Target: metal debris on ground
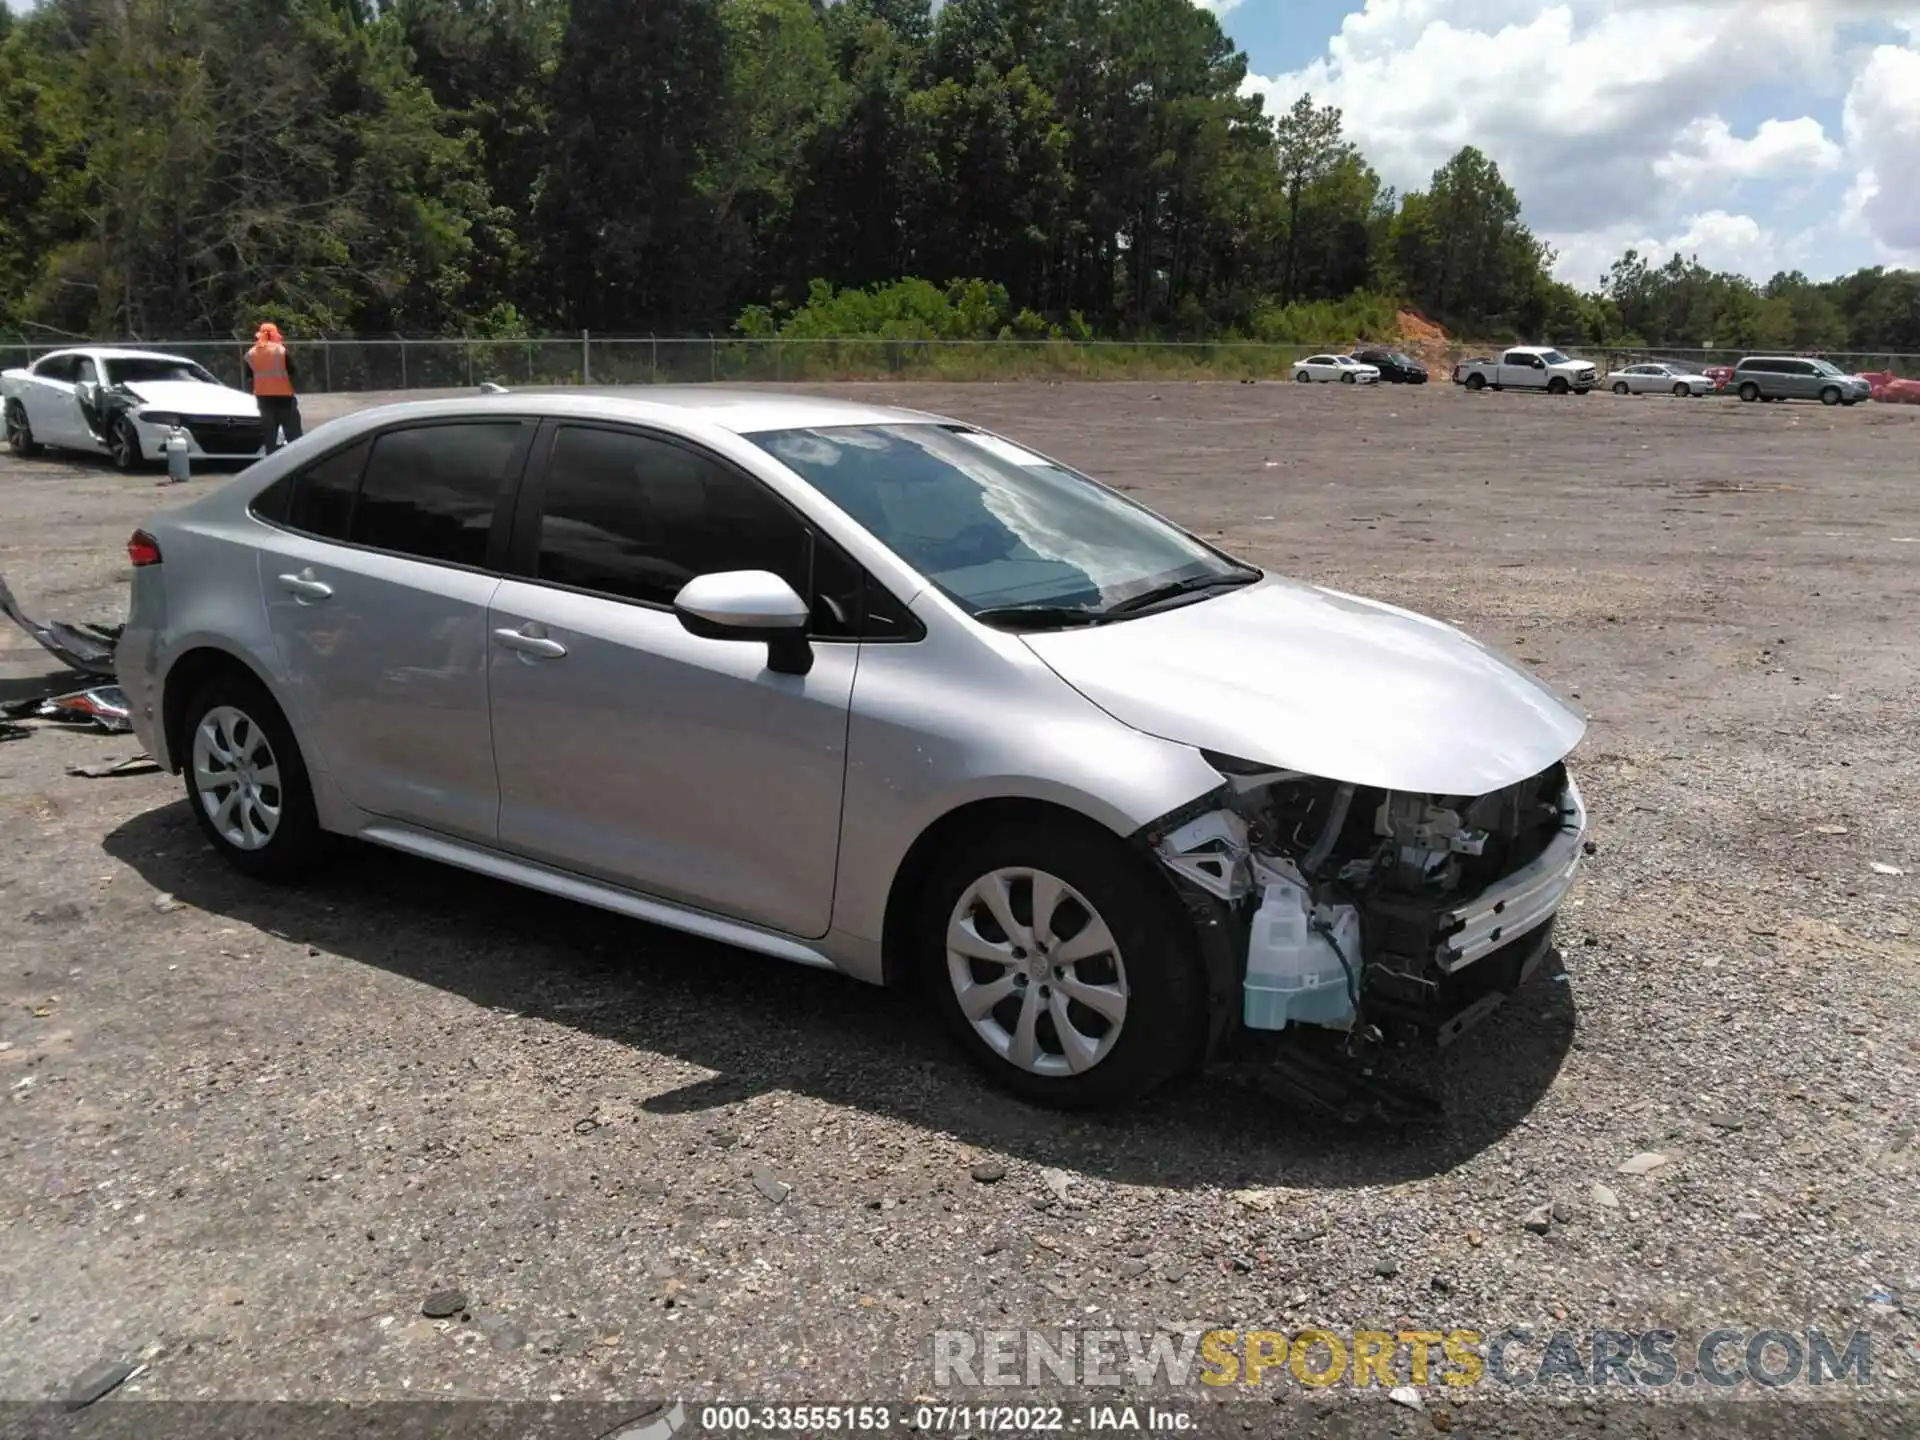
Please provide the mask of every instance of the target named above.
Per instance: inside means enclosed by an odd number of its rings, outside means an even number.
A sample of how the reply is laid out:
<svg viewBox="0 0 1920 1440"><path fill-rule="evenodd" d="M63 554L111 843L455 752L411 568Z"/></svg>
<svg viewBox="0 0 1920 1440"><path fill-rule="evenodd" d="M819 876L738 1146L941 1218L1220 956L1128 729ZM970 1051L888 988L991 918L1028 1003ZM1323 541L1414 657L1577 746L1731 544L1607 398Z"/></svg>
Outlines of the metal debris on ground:
<svg viewBox="0 0 1920 1440"><path fill-rule="evenodd" d="M0 575L0 611L38 643L69 667L84 675L110 677L114 675L114 653L123 628L59 622L36 622L20 609L4 578Z"/></svg>

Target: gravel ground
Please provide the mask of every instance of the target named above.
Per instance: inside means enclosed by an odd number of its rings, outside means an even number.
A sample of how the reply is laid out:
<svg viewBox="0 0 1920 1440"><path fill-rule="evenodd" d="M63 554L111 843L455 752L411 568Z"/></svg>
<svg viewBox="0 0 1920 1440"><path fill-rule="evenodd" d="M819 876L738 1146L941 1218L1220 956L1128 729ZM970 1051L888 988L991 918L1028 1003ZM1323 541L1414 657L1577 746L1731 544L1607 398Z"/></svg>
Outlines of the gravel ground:
<svg viewBox="0 0 1920 1440"><path fill-rule="evenodd" d="M1722 1405L1627 1406L1568 1388L1550 1422L1498 1386L1427 1387L1421 1411L1269 1374L1259 1389L1189 1387L1172 1402L1235 1431L1653 1433L1684 1410L1690 1433L1912 1434L1920 1385L1920 1254L1914 1135L1920 1062L1920 718L1915 707L1920 638L1920 414L1707 402L1170 384L851 388L989 424L1115 481L1187 525L1279 570L1438 614L1508 648L1591 711L1577 765L1599 846L1563 923L1561 964L1445 1056L1406 1069L1445 1101L1446 1119L1417 1131L1342 1127L1298 1115L1243 1061L1120 1116L1071 1119L1025 1109L981 1085L910 1002L396 856L359 856L308 889L259 889L217 864L192 827L174 777L73 778L66 767L132 752L125 738L43 730L0 748L0 1399L58 1399L96 1361L144 1365L115 1399L894 1399L934 1395L934 1330L1091 1328L1679 1330L1679 1351L1715 1326L1871 1334L1870 1387L1736 1386ZM143 514L183 497L86 462L0 460L0 570L41 617L117 619L125 607L124 536ZM0 698L32 692L47 658L11 627L0 631Z"/></svg>

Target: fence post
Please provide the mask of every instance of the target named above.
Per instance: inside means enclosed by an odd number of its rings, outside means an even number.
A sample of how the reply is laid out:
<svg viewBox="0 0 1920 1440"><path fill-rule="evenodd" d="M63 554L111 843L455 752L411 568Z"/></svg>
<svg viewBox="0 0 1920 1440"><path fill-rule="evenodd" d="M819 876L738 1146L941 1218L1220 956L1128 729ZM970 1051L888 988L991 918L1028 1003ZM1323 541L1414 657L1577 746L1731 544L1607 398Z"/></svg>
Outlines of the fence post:
<svg viewBox="0 0 1920 1440"><path fill-rule="evenodd" d="M399 349L401 380L401 390L410 388L408 373L407 342L404 337L399 337Z"/></svg>
<svg viewBox="0 0 1920 1440"><path fill-rule="evenodd" d="M656 335L650 334L650 382L657 384L659 379L658 370L658 344Z"/></svg>
<svg viewBox="0 0 1920 1440"><path fill-rule="evenodd" d="M463 351L465 363L465 375L466 387L470 389L474 387L473 372L473 350L470 343L463 341Z"/></svg>
<svg viewBox="0 0 1920 1440"><path fill-rule="evenodd" d="M331 339L323 339L321 342L323 354L324 389L330 394L333 389L333 383L331 363Z"/></svg>
<svg viewBox="0 0 1920 1440"><path fill-rule="evenodd" d="M584 328L581 333L582 359L582 385L591 385L590 340L590 332Z"/></svg>
<svg viewBox="0 0 1920 1440"><path fill-rule="evenodd" d="M710 380L717 381L717 342L710 332L709 336L710 354Z"/></svg>

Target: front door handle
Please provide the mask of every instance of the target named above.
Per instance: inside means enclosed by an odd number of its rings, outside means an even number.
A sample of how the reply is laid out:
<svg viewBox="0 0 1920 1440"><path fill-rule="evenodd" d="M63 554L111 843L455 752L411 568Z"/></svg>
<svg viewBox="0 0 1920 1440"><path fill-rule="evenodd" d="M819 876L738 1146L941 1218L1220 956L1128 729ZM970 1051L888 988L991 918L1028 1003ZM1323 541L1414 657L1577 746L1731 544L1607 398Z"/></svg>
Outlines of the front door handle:
<svg viewBox="0 0 1920 1440"><path fill-rule="evenodd" d="M498 628L493 633L495 639L504 646L526 655L544 658L558 658L566 655L567 651L564 645L537 631L536 627L530 625L520 629Z"/></svg>
<svg viewBox="0 0 1920 1440"><path fill-rule="evenodd" d="M276 578L283 589L300 601L314 601L328 599L332 593L331 587L316 578L310 566L298 575L282 574Z"/></svg>

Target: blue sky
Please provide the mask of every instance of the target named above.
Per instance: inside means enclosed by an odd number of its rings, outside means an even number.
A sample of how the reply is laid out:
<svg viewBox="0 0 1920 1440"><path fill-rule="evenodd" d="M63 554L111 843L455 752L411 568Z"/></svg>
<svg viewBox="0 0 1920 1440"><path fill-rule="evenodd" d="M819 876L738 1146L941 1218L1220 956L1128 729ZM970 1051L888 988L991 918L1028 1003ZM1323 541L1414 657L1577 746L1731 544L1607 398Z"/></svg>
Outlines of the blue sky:
<svg viewBox="0 0 1920 1440"><path fill-rule="evenodd" d="M1662 259L1678 251L1762 279L1783 268L1823 277L1875 263L1920 265L1920 0L1205 0L1250 59L1249 87L1279 111L1305 91L1344 109L1350 134L1390 184L1417 188L1460 143L1475 143L1492 156L1518 192L1529 224L1558 248L1562 277L1587 286L1629 245Z"/></svg>

